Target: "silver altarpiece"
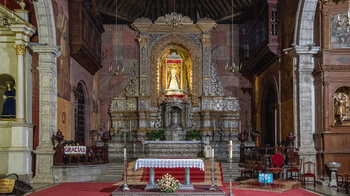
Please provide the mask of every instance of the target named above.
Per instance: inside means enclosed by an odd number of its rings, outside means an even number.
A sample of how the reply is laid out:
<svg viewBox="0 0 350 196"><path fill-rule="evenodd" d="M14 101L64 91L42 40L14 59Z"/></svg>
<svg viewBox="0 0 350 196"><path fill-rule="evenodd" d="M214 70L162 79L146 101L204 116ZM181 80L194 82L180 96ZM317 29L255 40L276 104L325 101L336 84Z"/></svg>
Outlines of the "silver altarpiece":
<svg viewBox="0 0 350 196"><path fill-rule="evenodd" d="M239 100L234 97L224 97L224 91L218 74L211 61L211 31L216 25L215 21L207 18L201 19L195 23L189 18L176 13L171 13L157 19L154 23L146 18L136 19L132 25L138 34L139 52L139 63L135 66L124 94L114 98L110 105L110 112L112 120L110 151L110 157L122 157L122 147L126 141L129 157L137 158L143 156L141 139L146 138L146 133L154 129L164 129L166 140L173 141L183 141L187 131L195 129L200 131L201 139L200 145L209 144L215 148L217 158L227 158L228 150L228 140L233 140L235 144L233 148L234 156L239 157L239 143L237 137L240 118L240 111ZM182 144L183 149L186 150L186 144Z"/></svg>

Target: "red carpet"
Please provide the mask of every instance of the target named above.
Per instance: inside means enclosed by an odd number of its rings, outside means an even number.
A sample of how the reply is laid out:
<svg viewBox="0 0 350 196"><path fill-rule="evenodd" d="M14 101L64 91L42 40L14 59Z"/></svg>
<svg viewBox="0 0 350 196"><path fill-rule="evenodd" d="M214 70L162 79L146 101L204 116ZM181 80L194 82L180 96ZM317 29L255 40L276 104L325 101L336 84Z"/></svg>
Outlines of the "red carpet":
<svg viewBox="0 0 350 196"><path fill-rule="evenodd" d="M156 168L155 171L155 178L156 180L160 178L167 173L171 174L174 177L181 183L183 183L185 176L185 169L183 168ZM205 175L204 171L203 171L198 168L190 168L190 180L193 182L204 182L205 178L204 173ZM148 182L149 180L149 168L143 170L141 181L144 182Z"/></svg>
<svg viewBox="0 0 350 196"><path fill-rule="evenodd" d="M32 196L108 196L118 187L113 187L111 183L87 183L81 182L83 183L63 183L53 187L37 192L30 194ZM261 191L254 191L237 189L233 189L234 196L317 196L317 195L309 192L302 189L294 189L280 193ZM222 189L227 193L229 189L228 183L225 183ZM233 184L237 185L238 183ZM132 186L129 187L132 188Z"/></svg>

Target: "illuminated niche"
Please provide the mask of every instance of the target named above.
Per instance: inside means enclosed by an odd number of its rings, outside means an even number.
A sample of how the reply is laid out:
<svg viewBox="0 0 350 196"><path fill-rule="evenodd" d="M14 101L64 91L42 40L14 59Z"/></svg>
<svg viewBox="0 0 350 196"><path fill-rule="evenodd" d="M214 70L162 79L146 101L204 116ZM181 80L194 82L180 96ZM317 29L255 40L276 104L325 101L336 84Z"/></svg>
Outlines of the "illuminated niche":
<svg viewBox="0 0 350 196"><path fill-rule="evenodd" d="M158 61L159 67L159 72L161 86L160 90L160 94L172 96L170 95L187 95L191 94L192 72L192 66L191 59L186 50L178 50L170 49L165 51L161 57L159 63Z"/></svg>

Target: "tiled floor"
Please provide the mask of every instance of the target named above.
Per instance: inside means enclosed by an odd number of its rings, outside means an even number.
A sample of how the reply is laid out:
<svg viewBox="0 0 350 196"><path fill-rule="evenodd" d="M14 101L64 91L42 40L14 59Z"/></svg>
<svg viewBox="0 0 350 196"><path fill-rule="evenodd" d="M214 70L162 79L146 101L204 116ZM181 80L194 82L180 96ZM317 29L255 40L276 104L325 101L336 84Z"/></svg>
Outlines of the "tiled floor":
<svg viewBox="0 0 350 196"><path fill-rule="evenodd" d="M306 190L308 190L321 195L334 196L345 196L349 195L344 193L346 192L342 190L339 192L337 192L337 189L332 187L333 188L326 186L318 185L314 186L312 185L308 185L303 187Z"/></svg>

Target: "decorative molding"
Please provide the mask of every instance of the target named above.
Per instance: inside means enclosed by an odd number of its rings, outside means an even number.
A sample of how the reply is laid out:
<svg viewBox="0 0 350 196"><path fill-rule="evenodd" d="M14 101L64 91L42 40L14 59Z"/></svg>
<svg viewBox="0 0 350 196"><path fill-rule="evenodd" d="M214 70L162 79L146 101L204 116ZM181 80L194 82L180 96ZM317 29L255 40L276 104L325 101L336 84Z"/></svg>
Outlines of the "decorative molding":
<svg viewBox="0 0 350 196"><path fill-rule="evenodd" d="M167 14L164 16L159 17L155 22L155 24L165 24L172 27L176 27L180 25L189 24L193 24L193 22L190 18L179 13L173 12L169 14Z"/></svg>
<svg viewBox="0 0 350 196"><path fill-rule="evenodd" d="M14 48L16 49L16 54L19 55L23 55L26 49L26 46L23 44L14 44Z"/></svg>

